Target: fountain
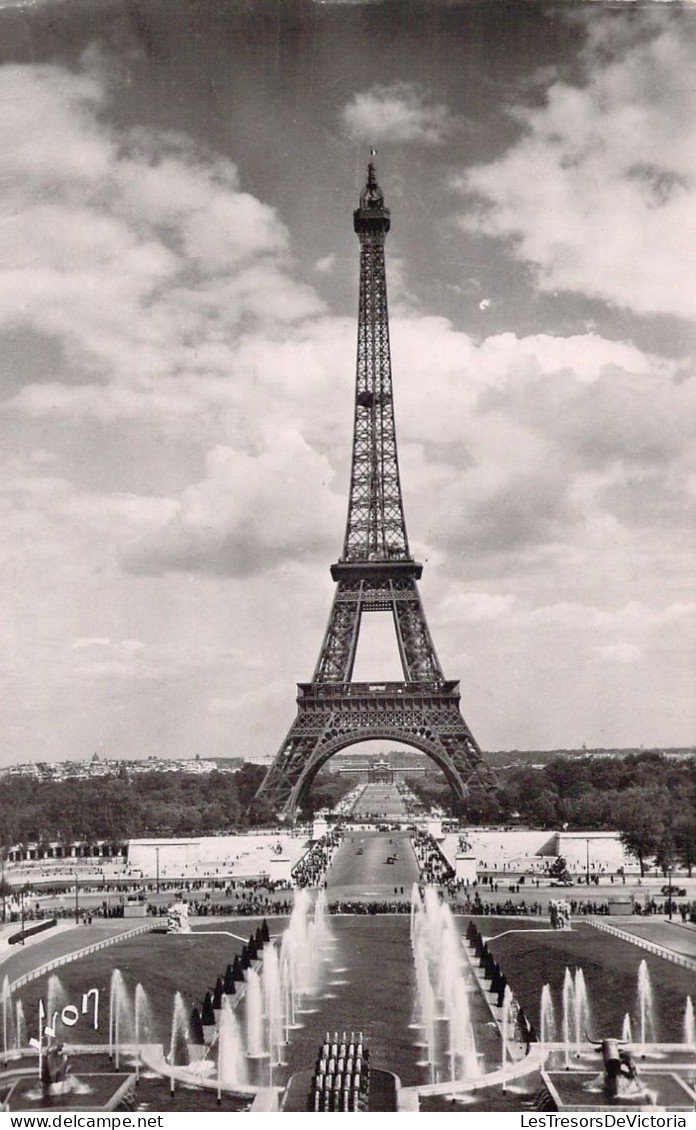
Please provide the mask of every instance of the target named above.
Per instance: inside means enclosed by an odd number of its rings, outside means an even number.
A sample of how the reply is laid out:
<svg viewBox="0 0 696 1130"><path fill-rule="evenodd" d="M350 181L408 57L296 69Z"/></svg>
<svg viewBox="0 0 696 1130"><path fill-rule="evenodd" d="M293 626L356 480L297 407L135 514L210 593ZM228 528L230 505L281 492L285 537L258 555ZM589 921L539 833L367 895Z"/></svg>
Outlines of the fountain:
<svg viewBox="0 0 696 1130"><path fill-rule="evenodd" d="M570 970L566 967L564 977L562 995L562 1038L564 1046L566 1070L570 1067L570 1054L571 1034L574 1029L574 983Z"/></svg>
<svg viewBox="0 0 696 1130"><path fill-rule="evenodd" d="M640 1044L645 1045L651 1036L655 1040L653 1011L652 992L648 968L644 958L640 963L638 971L638 1003L640 1026Z"/></svg>
<svg viewBox="0 0 696 1130"><path fill-rule="evenodd" d="M418 887L414 885L412 896L411 935L419 1009L418 1027L423 1029L427 1058L422 1064L429 1066L433 1082L439 1062L436 1021L444 1021L449 1079L458 1080L479 1076L480 1068L470 1015L469 982L466 976L460 937L448 904L442 902L434 888L427 888L422 899Z"/></svg>
<svg viewBox="0 0 696 1130"><path fill-rule="evenodd" d="M153 1024L152 1011L148 996L141 983L137 983L135 991L134 1000L134 1029L136 1064L136 1073L140 1070L142 1044L152 1042Z"/></svg>
<svg viewBox="0 0 696 1130"><path fill-rule="evenodd" d="M6 1063L9 1048L10 1038L11 1006L11 993L9 979L6 975L3 980L1 997L2 1005L2 1026L3 1048L3 1058Z"/></svg>
<svg viewBox="0 0 696 1130"><path fill-rule="evenodd" d="M696 1047L696 1034L693 1002L691 997L687 995L685 1006L683 1026L683 1035L684 1043L689 1047Z"/></svg>
<svg viewBox="0 0 696 1130"><path fill-rule="evenodd" d="M693 1001L687 996L684 1010L683 1039L685 1045L662 1045L655 1049L655 1025L652 992L647 961L641 960L638 966L637 983L638 1012L633 1024L629 1013L624 1014L620 1039L612 1035L590 1037L590 1015L588 998L582 971L576 968L574 977L566 967L563 983L563 1046L565 1053L565 1068L541 1068L548 1105L537 1108L553 1110L595 1110L622 1109L650 1111L658 1104L660 1110L684 1111L693 1108L693 1096L689 1099L692 1073L696 1062ZM582 1059L586 1058L588 1042L595 1045L591 1056L601 1053L602 1070L570 1061L573 1038L578 1059L582 1043ZM551 1014L551 997L547 985L542 990L541 1023L541 1042L550 1042L546 1020ZM643 1059L656 1057L660 1061L676 1053L676 1062L638 1069L631 1046L635 1032L636 1046Z"/></svg>
<svg viewBox="0 0 696 1130"><path fill-rule="evenodd" d="M245 1001L247 1054L252 1058L261 1058L265 1053L264 1036L263 996L261 986L261 981L257 972L250 968L247 972L247 991Z"/></svg>
<svg viewBox="0 0 696 1130"><path fill-rule="evenodd" d="M575 1069L571 1072L541 1072L546 1087L555 1102L552 1109L563 1110L589 1109L605 1111L611 1109L654 1110L658 1094L651 1085L661 1078L652 1074L645 1078L641 1078L631 1052L623 1043L612 1037L597 1039L591 1038L595 1053L599 1052L601 1056L601 1070ZM687 1101L684 1093L672 1078L663 1078L660 1083L663 1094L668 1091L678 1103ZM678 1104L675 1109L687 1109Z"/></svg>
<svg viewBox="0 0 696 1130"><path fill-rule="evenodd" d="M590 1029L590 1017L588 1000L583 971L581 968L576 968L573 987L574 1029L576 1049L587 1039L586 1034Z"/></svg>
<svg viewBox="0 0 696 1130"><path fill-rule="evenodd" d="M306 994L317 991L325 957L323 951L333 940L328 926L325 896L314 898L305 890L297 892L292 915L279 944L271 940L266 923L250 936L242 951L227 968L224 978L218 978L214 995L208 990L200 1014L197 1007L192 1008L190 1024L181 993L174 996L169 1055L158 1060L149 1051L142 1057L149 1066L169 1078L172 1092L177 1082L217 1091L219 1101L223 1090L252 1094L261 1089L261 1083L248 1083L250 1071L246 1060L268 1059L267 1083L273 1084L273 1067L283 1063L283 1049ZM136 989L137 1031L141 1042L144 995ZM235 980L244 985L244 993L235 988Z"/></svg>
<svg viewBox="0 0 696 1130"><path fill-rule="evenodd" d="M22 1002L19 999L16 1003L16 1017L15 1042L17 1049L21 1049L25 1047L27 1043L27 1026Z"/></svg>
<svg viewBox="0 0 696 1130"><path fill-rule="evenodd" d="M275 945L270 944L265 947L261 976L264 1012L268 1033L268 1047L271 1067L282 1063L282 1047L285 1041L286 1024L283 1010L285 995L282 990L278 951Z"/></svg>
<svg viewBox="0 0 696 1130"><path fill-rule="evenodd" d="M540 1042L542 1046L555 1042L556 1036L554 1007L550 987L547 982L542 989L540 1007Z"/></svg>
<svg viewBox="0 0 696 1130"><path fill-rule="evenodd" d="M188 1063L188 1052L187 1045L190 1038L187 1011L181 992L177 991L174 996L170 1037L170 1046L167 1060L170 1066L179 1066L181 1062Z"/></svg>
<svg viewBox="0 0 696 1130"><path fill-rule="evenodd" d="M217 1073L219 1086L232 1089L237 1085L247 1083L247 1078L244 1054L239 1027L234 1011L225 999L221 1012L218 1042L218 1050Z"/></svg>
<svg viewBox="0 0 696 1130"><path fill-rule="evenodd" d="M61 1012L68 1000L66 992L60 979L56 974L52 973L48 979L46 997L46 1010L47 1022L54 1032L57 1032Z"/></svg>
<svg viewBox="0 0 696 1130"><path fill-rule="evenodd" d="M324 892L318 895L314 904L307 890L302 889L295 892L294 907L287 927L282 936L279 962L281 983L285 991L282 995L286 998L286 1029L295 1025L300 1005L300 998L316 992L322 970L323 956L322 950L331 940Z"/></svg>
<svg viewBox="0 0 696 1130"><path fill-rule="evenodd" d="M511 1015L513 1000L512 992L508 984L506 985L503 994L501 1032L501 1068L504 1073L507 1064L509 1040L509 1034ZM505 1091L505 1085L503 1082L503 1091Z"/></svg>
<svg viewBox="0 0 696 1130"><path fill-rule="evenodd" d="M124 980L119 969L113 969L110 984L109 1009L109 1057L114 1059L116 1070L119 1066L121 1044L128 1042L132 1034L132 1013Z"/></svg>
<svg viewBox="0 0 696 1130"><path fill-rule="evenodd" d="M423 1029L424 1035L424 1046L426 1050L426 1058L420 1062L424 1066L429 1066L431 1070L431 1081L434 1081L434 1075L436 1063L435 1036L435 999L429 973L429 963L423 936L421 935L414 940L414 958L416 978L417 996L419 1004L419 1018L413 1026Z"/></svg>

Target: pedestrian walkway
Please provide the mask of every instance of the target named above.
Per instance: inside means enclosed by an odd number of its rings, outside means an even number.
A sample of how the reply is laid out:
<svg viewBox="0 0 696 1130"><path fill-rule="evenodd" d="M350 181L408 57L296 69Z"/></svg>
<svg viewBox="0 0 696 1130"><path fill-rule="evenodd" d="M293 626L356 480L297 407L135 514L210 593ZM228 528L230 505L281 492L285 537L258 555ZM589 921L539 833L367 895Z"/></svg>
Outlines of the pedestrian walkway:
<svg viewBox="0 0 696 1130"><path fill-rule="evenodd" d="M648 920L616 916L605 919L612 925L619 928L627 934L631 934L649 941L687 957L696 958L696 930L691 928L682 926L681 922L667 920L655 917Z"/></svg>
<svg viewBox="0 0 696 1130"><path fill-rule="evenodd" d="M605 918L591 918L587 920L589 925L598 930L611 934L678 965L696 971L696 952L692 952L692 939L688 931L683 931L686 942L682 943L680 936L680 928L677 924L659 920L649 923L635 923L622 918L613 917L612 921Z"/></svg>
<svg viewBox="0 0 696 1130"><path fill-rule="evenodd" d="M24 944L19 943L9 944L9 938L20 931L21 927L19 922L8 923L0 927L0 967L4 964L11 955L50 939L61 933L75 928L71 920L60 920L56 925L43 932L25 938ZM27 927L36 923L27 921Z"/></svg>
<svg viewBox="0 0 696 1130"><path fill-rule="evenodd" d="M65 924L52 930L49 937L39 935L32 945L14 946L9 950L0 951L0 969L3 981L6 975L11 983L39 968L59 958L78 952L91 945L114 938L131 931L139 923L126 919L99 920L86 927Z"/></svg>

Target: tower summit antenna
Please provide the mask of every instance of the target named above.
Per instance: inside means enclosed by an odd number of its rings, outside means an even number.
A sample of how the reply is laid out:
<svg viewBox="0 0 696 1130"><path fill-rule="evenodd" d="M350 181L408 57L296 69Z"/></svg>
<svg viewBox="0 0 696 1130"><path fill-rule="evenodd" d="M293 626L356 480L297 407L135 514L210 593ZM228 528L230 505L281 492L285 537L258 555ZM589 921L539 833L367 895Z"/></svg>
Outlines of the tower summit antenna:
<svg viewBox="0 0 696 1130"><path fill-rule="evenodd" d="M346 528L341 558L330 567L336 589L326 632L311 683L298 684L297 716L258 791L285 819L293 819L317 772L327 760L346 747L367 740L391 740L411 745L431 757L447 776L457 810L464 807L472 777L489 789L496 782L460 712L459 683L445 679L432 641L417 586L423 567L411 555L406 530L398 463L392 382L384 245L392 221L376 176L374 162L370 160L365 184L352 220L360 245L360 286L352 464ZM352 681L362 614L387 611L392 615L404 680L377 684Z"/></svg>

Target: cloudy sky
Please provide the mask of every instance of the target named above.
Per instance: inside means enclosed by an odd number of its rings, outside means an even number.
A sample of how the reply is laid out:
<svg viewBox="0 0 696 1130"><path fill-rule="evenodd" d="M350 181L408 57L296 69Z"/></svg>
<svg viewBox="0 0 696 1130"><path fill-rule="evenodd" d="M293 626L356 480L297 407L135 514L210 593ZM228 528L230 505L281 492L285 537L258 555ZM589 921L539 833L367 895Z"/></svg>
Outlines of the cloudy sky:
<svg viewBox="0 0 696 1130"><path fill-rule="evenodd" d="M464 715L484 749L686 744L694 742L693 364L696 275L696 104L693 80L696 13L663 4L639 7L442 0L326 0L0 0L0 183L2 187L0 490L2 617L0 762L91 756L273 755L294 715L294 682L311 678L333 595L328 567L342 549L351 444L358 268L352 218L371 145L392 218L387 254L400 460L410 541L426 568L420 588L445 674L461 680ZM375 618L358 659L365 678L390 675L395 646Z"/></svg>

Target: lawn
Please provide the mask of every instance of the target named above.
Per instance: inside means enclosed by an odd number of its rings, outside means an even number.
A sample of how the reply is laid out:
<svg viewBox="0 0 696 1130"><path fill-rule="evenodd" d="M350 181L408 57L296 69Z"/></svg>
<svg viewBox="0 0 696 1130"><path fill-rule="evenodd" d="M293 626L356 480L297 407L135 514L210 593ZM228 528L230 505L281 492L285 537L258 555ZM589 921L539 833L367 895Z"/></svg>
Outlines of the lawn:
<svg viewBox="0 0 696 1130"><path fill-rule="evenodd" d="M475 922L486 938L511 931L488 944L526 1012L537 1023L541 989L546 982L550 986L557 1019L561 1017L563 981L566 967L572 971L582 967L590 1005L592 1036L620 1036L624 1016L628 1012L632 1018L634 1038L637 1031L637 978L640 961L646 961L652 988L655 1021L656 1039L666 1042L679 1042L682 1038L682 1026L686 996L694 992L694 977L692 972L611 935L596 930L584 923L574 925L572 931L538 932L523 933L524 923L518 920L495 918L475 918Z"/></svg>

